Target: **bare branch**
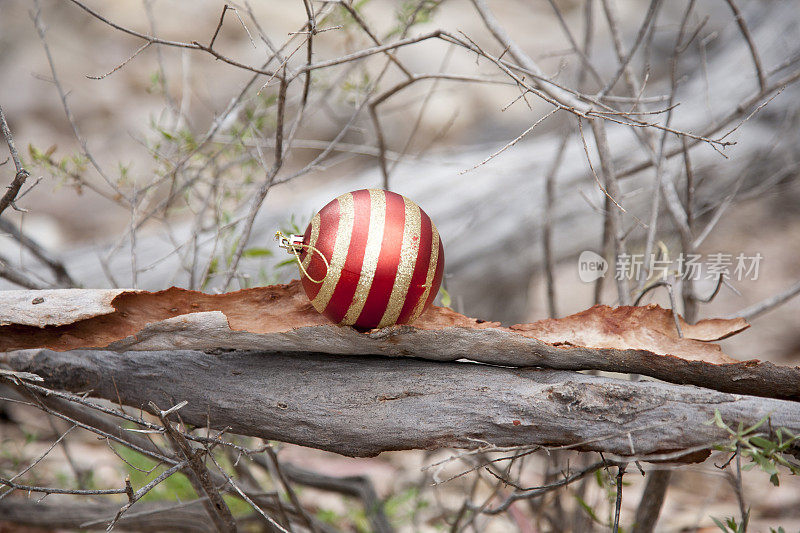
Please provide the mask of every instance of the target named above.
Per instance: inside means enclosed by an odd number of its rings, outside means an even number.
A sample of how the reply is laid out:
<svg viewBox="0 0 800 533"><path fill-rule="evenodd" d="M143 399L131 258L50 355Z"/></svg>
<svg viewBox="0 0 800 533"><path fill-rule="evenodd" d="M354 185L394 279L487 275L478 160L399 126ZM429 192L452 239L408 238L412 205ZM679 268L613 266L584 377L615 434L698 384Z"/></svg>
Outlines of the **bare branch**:
<svg viewBox="0 0 800 533"><path fill-rule="evenodd" d="M81 146L83 154L106 183L118 196L130 204L130 201L120 188L109 178L90 151L86 140L80 133L77 124L67 100L67 95L61 84L49 46L46 37L46 29L42 17L41 8L39 4L39 0L34 0L35 10L33 16L34 24L46 55L53 79L53 81L59 94L65 114L76 138Z"/></svg>
<svg viewBox="0 0 800 533"><path fill-rule="evenodd" d="M99 495L126 494L126 488L114 489L64 489L53 487L46 487L25 485L16 483L8 479L0 477L0 485L4 485L17 490L21 490L31 492L36 492L48 494L61 494L84 495Z"/></svg>
<svg viewBox="0 0 800 533"><path fill-rule="evenodd" d="M629 64L642 42L644 37L651 26L661 4L661 0L651 0L648 10L642 25L641 25L634 44L630 51L622 57L621 54L621 44L619 37L616 20L608 0L604 0L603 3L605 13L615 39L615 46L621 61L617 71L606 86L598 93L597 97L603 97L611 90L624 72L630 78L632 75L629 70ZM635 96L636 92L630 95Z"/></svg>
<svg viewBox="0 0 800 533"><path fill-rule="evenodd" d="M591 107L567 92L551 83L538 82L546 76L539 67L519 46L514 43L483 0L472 0L473 4L487 27L496 39L520 65L538 77L537 88L565 107L574 109L579 112L587 112Z"/></svg>
<svg viewBox="0 0 800 533"><path fill-rule="evenodd" d="M180 470L188 464L188 460L177 463L163 472L158 476L134 493L131 488L129 479L126 479L126 492L130 500L119 509L114 517L109 523L107 527L107 531L111 530L129 508L159 484Z"/></svg>
<svg viewBox="0 0 800 533"><path fill-rule="evenodd" d="M689 148L696 146L704 138L709 138L739 118L750 113L775 93L800 80L800 71L797 71L767 86L765 90L759 92L739 103L735 108L706 128L697 138L689 137L693 140L687 144ZM649 168L655 163L651 160L629 166L618 173L618 179L629 177ZM668 159L684 153L684 146L678 146L667 151L664 157Z"/></svg>
<svg viewBox="0 0 800 533"><path fill-rule="evenodd" d="M607 215L609 219L609 233L613 239L616 257L614 264L626 251L626 246L624 240L624 231L621 213L625 211L617 202L616 198L620 198L620 194L607 140L605 125L601 120L594 119L590 121L594 136L600 161L604 184L604 190L609 198L620 210L612 208L608 210ZM628 305L630 301L630 295L627 278L620 275L617 279L618 297L621 305Z"/></svg>
<svg viewBox="0 0 800 533"><path fill-rule="evenodd" d="M578 55L582 63L584 68L579 71L582 73L589 72L599 87L603 85L602 79L584 49L578 45L564 18L561 9L554 0L547 0L554 12L565 35L569 41L573 49ZM580 82L578 85L582 85Z"/></svg>
<svg viewBox="0 0 800 533"><path fill-rule="evenodd" d="M235 521L227 505L214 485L208 470L201 459L204 450L193 450L187 441L172 425L167 419L171 410L159 411L159 417L166 431L166 434L172 443L177 453L183 456L193 475L187 475L192 485L199 497L207 496L208 500L204 500L204 505L214 523L219 531L226 531L235 532L237 528ZM151 405L158 413L158 409L152 401Z"/></svg>
<svg viewBox="0 0 800 533"><path fill-rule="evenodd" d="M800 294L800 282L797 282L783 291L758 303L730 315L732 317L741 317L749 320L774 309L794 297Z"/></svg>
<svg viewBox="0 0 800 533"><path fill-rule="evenodd" d="M760 90L763 92L766 88L766 79L757 50L750 32L742 14L738 7L733 0L726 0L733 13L737 23L750 51L757 77Z"/></svg>
<svg viewBox="0 0 800 533"><path fill-rule="evenodd" d="M568 134L564 134L552 163L545 177L545 210L544 223L542 229L542 241L547 289L548 314L552 319L558 316L556 302L554 272L555 268L552 247L552 232L553 210L555 202L556 178L569 138Z"/></svg>
<svg viewBox="0 0 800 533"><path fill-rule="evenodd" d="M152 41L148 41L137 49L134 53L121 63L115 67L110 71L104 74L96 76L92 76L88 75L86 77L90 79L96 80L100 80L105 78L109 76L122 68L152 44Z"/></svg>
<svg viewBox="0 0 800 533"><path fill-rule="evenodd" d="M625 471L626 464L622 464L617 467L618 471L616 477L616 490L615 509L613 527L612 529L613 533L618 533L619 529L620 515L622 499L623 485L623 478Z"/></svg>
<svg viewBox="0 0 800 533"><path fill-rule="evenodd" d="M273 184L278 173L283 165L284 153L283 149L284 121L286 102L286 94L288 82L285 73L280 80L277 108L277 123L275 136L274 155L273 165L268 171L265 179L251 203L237 247L230 262L229 269L222 287L227 288L235 275L237 266L248 243L255 219L267 195Z"/></svg>
<svg viewBox="0 0 800 533"><path fill-rule="evenodd" d="M0 254L0 277L1 277L17 285L30 289L42 289L47 286L27 274L12 267L10 261Z"/></svg>
<svg viewBox="0 0 800 533"><path fill-rule="evenodd" d="M5 219L0 219L0 232L8 233L11 237L27 249L38 259L48 266L55 276L59 286L64 287L75 287L77 284L68 273L64 264L50 255L41 245L28 236L23 233L16 225Z"/></svg>
<svg viewBox="0 0 800 533"><path fill-rule="evenodd" d="M243 64L221 54L214 50L209 46L203 45L196 41L189 43L161 39L135 31L115 23L90 8L78 0L69 0L95 18L115 29L127 34L137 37L153 44L189 49L201 50L210 54L219 60L238 68L267 76L273 75L273 72Z"/></svg>
<svg viewBox="0 0 800 533"><path fill-rule="evenodd" d="M0 199L0 215L10 205L12 205L20 190L30 173L23 167L20 159L10 130L1 106L0 108L0 128L7 144L16 169L16 174L11 184L7 187L7 191Z"/></svg>
<svg viewBox="0 0 800 533"><path fill-rule="evenodd" d="M563 477L557 481L549 484L538 487L530 488L515 487L517 490L506 498L502 503L493 508L483 509L483 514L498 514L507 510L511 504L518 500L535 498L557 489L568 485L591 474L608 465L606 461L602 460L576 472L570 473L569 472L563 473ZM501 479L505 484L510 484L507 480ZM489 470L490 473L495 474Z"/></svg>
<svg viewBox="0 0 800 533"><path fill-rule="evenodd" d="M14 524L46 529L105 530L108 523L117 511L118 505L113 503L96 503L73 501L62 503L47 501L38 501L18 498L0 502L0 515L6 521ZM174 504L166 504L162 502L141 502L137 503L135 512L127 512L116 525L127 530L150 531L165 530L192 533L212 533L206 513L198 500Z"/></svg>
<svg viewBox="0 0 800 533"><path fill-rule="evenodd" d="M540 118L522 133L512 140L477 164L467 169L460 171L459 174L462 175L475 169L485 164L516 144L527 135L548 118L561 109L556 107Z"/></svg>

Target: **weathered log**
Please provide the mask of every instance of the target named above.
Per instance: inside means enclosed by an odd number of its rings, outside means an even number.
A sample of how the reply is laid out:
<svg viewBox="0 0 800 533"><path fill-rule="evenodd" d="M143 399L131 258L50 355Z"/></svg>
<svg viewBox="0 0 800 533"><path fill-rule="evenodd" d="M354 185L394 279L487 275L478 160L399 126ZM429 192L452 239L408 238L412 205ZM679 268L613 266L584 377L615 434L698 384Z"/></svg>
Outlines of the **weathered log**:
<svg viewBox="0 0 800 533"><path fill-rule="evenodd" d="M439 361L467 359L495 365L522 367L536 366L562 370L596 370L647 375L672 383L697 385L719 391L800 401L800 368L776 365L759 360L737 361L724 354L714 342L749 327L744 320L703 320L691 326L678 318L682 330L678 334L672 313L657 306L609 308L601 305L562 319L551 319L504 328L498 324L469 318L444 308L432 307L411 326L394 326L368 332L333 325L312 308L297 281L287 284L213 295L173 288L159 292L91 290L7 291L0 294L0 351L46 348L57 350L104 348L120 351L216 350L252 350L305 353L314 352L345 355L383 355L393 357L415 357Z"/></svg>
<svg viewBox="0 0 800 533"><path fill-rule="evenodd" d="M374 357L252 352L230 352L217 355L190 351L144 352L72 351L60 352L30 350L6 354L2 359L15 370L39 373L49 387L77 391L91 391L92 395L146 410L150 400L163 407L189 401L179 412L185 423L216 428L228 427L236 433L299 444L351 456L371 456L389 450L528 445L560 446L642 458L684 450L696 450L727 439L729 434L710 423L716 410L728 424L753 424L769 414L771 428L783 427L800 433L800 411L794 402L723 393L700 388L645 381L631 382L564 371L504 368L467 363L448 363Z"/></svg>

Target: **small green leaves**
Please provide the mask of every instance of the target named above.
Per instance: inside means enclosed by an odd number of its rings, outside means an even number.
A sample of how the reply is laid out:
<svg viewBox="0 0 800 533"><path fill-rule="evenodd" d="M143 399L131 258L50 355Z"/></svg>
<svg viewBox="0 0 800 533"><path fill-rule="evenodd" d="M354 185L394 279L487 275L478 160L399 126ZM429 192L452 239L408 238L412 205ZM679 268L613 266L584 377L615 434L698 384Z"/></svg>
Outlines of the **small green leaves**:
<svg viewBox="0 0 800 533"><path fill-rule="evenodd" d="M435 11L441 2L437 0L423 0L423 2L407 0L401 3L396 13L397 25L389 32L388 37L398 35L418 24L423 24L429 22L432 18Z"/></svg>
<svg viewBox="0 0 800 533"><path fill-rule="evenodd" d="M54 176L59 177L65 182L75 186L80 190L82 175L87 169L89 161L85 155L81 153L76 153L63 157L59 159L55 157L57 146L52 144L47 150L42 150L29 143L28 150L32 165L41 168Z"/></svg>
<svg viewBox="0 0 800 533"><path fill-rule="evenodd" d="M384 505L384 509L389 519L399 527L405 524L411 523L414 517L421 511L428 507L431 504L421 496L419 488L412 487L405 490L398 492L387 499Z"/></svg>
<svg viewBox="0 0 800 533"><path fill-rule="evenodd" d="M298 220L295 214L291 214L289 219L286 221L284 223L280 229L285 235L296 234L302 234L304 231L304 229L308 224L311 218L312 217L308 217L307 220Z"/></svg>
<svg viewBox="0 0 800 533"><path fill-rule="evenodd" d="M749 521L750 511L749 508L742 522L739 525L733 517L728 517L724 523L716 517L711 517L714 523L725 533L745 533L747 529L747 525Z"/></svg>
<svg viewBox="0 0 800 533"><path fill-rule="evenodd" d="M715 411L713 420L709 422L728 432L732 438L725 445L717 446L716 449L733 453L740 453L742 457L749 458L752 462L742 467L743 470L750 470L757 466L768 475L771 483L776 486L780 484L778 466L780 465L786 468L794 475L800 474L800 465L788 459L788 453L800 438L784 428L776 428L773 433L756 432L766 424L769 428L769 414L764 417L756 423L745 429L740 422L736 430L724 423L718 410Z"/></svg>

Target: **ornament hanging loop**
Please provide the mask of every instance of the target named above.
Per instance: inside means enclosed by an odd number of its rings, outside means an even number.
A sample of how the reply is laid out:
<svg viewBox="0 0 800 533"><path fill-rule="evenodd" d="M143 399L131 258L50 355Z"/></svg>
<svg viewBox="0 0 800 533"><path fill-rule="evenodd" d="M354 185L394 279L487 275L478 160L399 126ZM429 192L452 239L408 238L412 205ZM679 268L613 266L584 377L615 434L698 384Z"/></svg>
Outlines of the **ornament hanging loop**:
<svg viewBox="0 0 800 533"><path fill-rule="evenodd" d="M312 254L316 252L320 257L324 263L326 268L326 276L330 266L328 261L324 254L316 247L303 243L303 235L290 234L288 237L278 230L275 235L275 240L278 241L278 246L287 250L287 253L294 255L297 261L299 267L303 274L313 283L323 283L325 276L319 280L313 279L306 269L299 255L299 251L305 248L310 250Z"/></svg>
<svg viewBox="0 0 800 533"><path fill-rule="evenodd" d="M303 236L301 235L290 234L288 237L278 230L275 235L275 240L278 241L278 246L287 250L287 253L291 254L298 248L302 248L303 244Z"/></svg>

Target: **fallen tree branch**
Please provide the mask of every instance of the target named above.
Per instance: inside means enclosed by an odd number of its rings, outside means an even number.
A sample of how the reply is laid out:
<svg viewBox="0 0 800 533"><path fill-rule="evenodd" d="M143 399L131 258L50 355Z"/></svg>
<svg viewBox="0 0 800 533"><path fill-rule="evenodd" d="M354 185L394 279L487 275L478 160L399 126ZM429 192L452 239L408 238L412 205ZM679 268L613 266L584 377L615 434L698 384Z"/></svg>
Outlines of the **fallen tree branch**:
<svg viewBox="0 0 800 533"><path fill-rule="evenodd" d="M49 500L40 502L15 498L8 498L0 502L0 516L3 520L14 524L45 528L106 530L108 519L112 518L120 505L113 503L80 503L72 501L62 503ZM144 502L136 505L136 511L121 518L118 524L123 529L132 531L159 530L198 532L215 532L200 501L196 500L190 502L171 504Z"/></svg>
<svg viewBox="0 0 800 533"><path fill-rule="evenodd" d="M503 368L464 363L447 363L362 356L335 356L307 353L293 355L258 352L234 352L217 355L190 351L142 352L74 351L73 352L31 351L8 353L1 359L13 369L41 374L49 387L78 391L92 390L92 395L147 409L150 401L165 405L187 400L180 413L184 423L215 428L229 427L232 432L313 447L350 456L372 456L387 450L533 445L599 451L646 460L650 455L707 447L727 440L729 434L709 423L717 410L725 422L752 425L768 414L771 427L800 433L800 412L794 402L728 394L698 388L645 381L630 382L563 371Z"/></svg>
<svg viewBox="0 0 800 533"><path fill-rule="evenodd" d="M310 352L350 355L379 354L392 357L416 357L440 361L467 359L495 365L522 367L536 366L564 370L595 370L646 375L674 383L694 385L726 392L800 401L800 369L756 360L738 361L724 354L715 342L749 327L743 319L707 319L691 325L669 311L656 306L611 308L600 305L568 317L506 327L498 323L469 318L444 308L431 308L411 326L394 326L364 333L348 327L334 326L312 308L297 281L284 285L277 285L215 295L173 288L155 293L118 290L89 290L7 291L0 294L0 351L41 348L64 350L84 348L109 348L117 351L190 349L197 350L255 350L305 353Z"/></svg>

